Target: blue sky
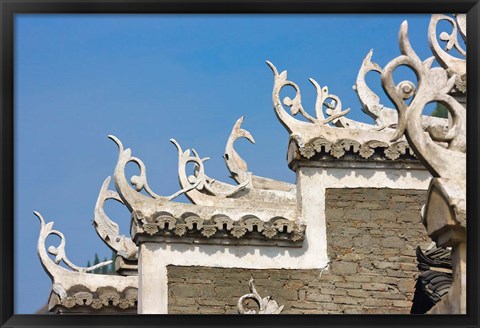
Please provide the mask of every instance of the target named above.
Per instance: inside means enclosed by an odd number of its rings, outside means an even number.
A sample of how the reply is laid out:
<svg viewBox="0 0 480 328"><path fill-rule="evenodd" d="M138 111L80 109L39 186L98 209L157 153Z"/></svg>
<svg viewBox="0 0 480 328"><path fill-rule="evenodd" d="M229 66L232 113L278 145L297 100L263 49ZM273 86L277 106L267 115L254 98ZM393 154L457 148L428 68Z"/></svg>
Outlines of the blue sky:
<svg viewBox="0 0 480 328"><path fill-rule="evenodd" d="M402 21L408 19L411 43L420 58L431 57L427 39L429 15L17 15L15 21L15 313L33 313L46 303L52 283L41 266L35 250L40 224L32 212L37 210L65 235L67 255L73 263L84 267L98 253L101 259L111 256L111 252L96 235L92 225L94 205L104 178L113 174L117 156L117 146L106 136L113 133L146 164L149 184L156 194L169 195L179 190L177 175L177 152L168 139L174 138L185 148L194 147L202 157L211 157L206 163L207 175L230 183L222 156L226 141L233 125L240 116L246 115L242 127L250 131L256 140L255 146L240 140L235 146L254 174L290 182L295 182L295 175L286 165L287 132L275 117L271 100L273 76L265 61L270 60L280 71L287 69L289 79L299 84L305 109L314 114L315 91L307 79L311 77L341 99L344 108L351 108L348 118L369 122L368 117L363 113L352 87L363 59L370 49L374 49L373 60L382 66L398 55L398 31ZM112 201L106 205L108 214L120 224L123 233L128 233L129 212ZM383 99L385 105L392 107L381 90L379 76L371 73L368 77L371 86ZM410 72L399 70L398 81L414 75Z"/></svg>

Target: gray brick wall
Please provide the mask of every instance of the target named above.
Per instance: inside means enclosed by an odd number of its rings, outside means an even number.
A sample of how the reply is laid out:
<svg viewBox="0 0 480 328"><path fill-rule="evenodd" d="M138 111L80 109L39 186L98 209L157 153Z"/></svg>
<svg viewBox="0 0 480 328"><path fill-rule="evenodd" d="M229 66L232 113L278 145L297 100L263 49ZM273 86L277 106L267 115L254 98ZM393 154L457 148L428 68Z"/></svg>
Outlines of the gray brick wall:
<svg viewBox="0 0 480 328"><path fill-rule="evenodd" d="M322 272L318 270L263 270L168 266L169 288L169 313L237 313L236 306L239 297L249 292L248 283L250 277L254 277L257 290L262 297L271 296L281 305L285 305L283 313L287 314L336 313L409 313L413 296L415 280L418 273L416 266L415 251L416 246L428 247L430 241L420 220L420 207L425 201L426 191L387 189L369 189L328 189L326 195L326 206L328 254L331 261L330 270Z"/></svg>

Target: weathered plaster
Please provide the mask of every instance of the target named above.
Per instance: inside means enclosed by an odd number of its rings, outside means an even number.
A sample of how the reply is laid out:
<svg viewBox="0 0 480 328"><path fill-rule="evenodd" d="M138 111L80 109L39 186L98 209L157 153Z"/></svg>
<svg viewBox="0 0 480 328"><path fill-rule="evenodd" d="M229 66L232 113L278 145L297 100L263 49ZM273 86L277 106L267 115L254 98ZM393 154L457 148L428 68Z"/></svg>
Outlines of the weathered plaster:
<svg viewBox="0 0 480 328"><path fill-rule="evenodd" d="M327 243L325 213L325 193L327 188L384 188L407 189L417 189L424 190L428 188L428 184L431 178L429 173L423 170L381 170L383 171L368 169L338 169L332 168L326 169L310 167L302 167L297 170L297 183L299 196L299 206L301 206L303 216L309 228L306 232L306 238L309 245L309 249L315 250L316 257L322 261L326 260L328 263L327 252ZM312 257L309 253L305 257ZM316 260L309 258L314 262Z"/></svg>
<svg viewBox="0 0 480 328"><path fill-rule="evenodd" d="M158 250L158 244L144 243L139 246L138 287L138 314L164 314L168 313L168 295L167 274L166 261L161 251Z"/></svg>
<svg viewBox="0 0 480 328"><path fill-rule="evenodd" d="M300 248L283 248L268 246L237 246L233 247L218 245L201 245L169 243L146 243L141 245L140 250L139 275L139 313L167 313L167 280L166 265L264 269L320 269L328 267L325 215L325 192L327 188L386 188L427 190L430 180L430 174L424 170L372 169L346 169L303 167L297 171L298 196L304 222L307 226L304 247Z"/></svg>

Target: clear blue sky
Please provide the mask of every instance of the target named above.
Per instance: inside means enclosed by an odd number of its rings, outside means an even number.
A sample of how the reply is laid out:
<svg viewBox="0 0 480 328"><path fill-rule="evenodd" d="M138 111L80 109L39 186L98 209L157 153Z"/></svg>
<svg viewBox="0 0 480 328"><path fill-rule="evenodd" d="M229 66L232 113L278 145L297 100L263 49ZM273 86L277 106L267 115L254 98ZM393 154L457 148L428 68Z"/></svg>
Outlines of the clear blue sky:
<svg viewBox="0 0 480 328"><path fill-rule="evenodd" d="M340 97L344 108L352 108L348 117L368 122L352 89L361 62L370 49L374 49L373 60L382 66L398 55L398 31L402 21L408 18L411 44L423 60L431 55L427 40L428 15L105 15L17 15L15 22L15 313L33 313L46 303L51 287L50 279L41 267L36 251L39 223L32 211L37 210L66 236L67 255L77 265L85 266L97 252L101 259L111 256L111 252L98 238L92 226L94 205L104 178L113 173L117 158L117 146L106 136L113 133L146 164L149 184L157 194L170 195L179 189L177 177L177 152L168 140L173 137L185 148L194 147L202 157L212 157L206 164L207 175L222 181L230 181L222 157L225 143L233 125L240 116L245 115L243 127L251 132L257 142L254 146L245 141L238 142L236 146L254 174L291 182L296 178L285 162L288 134L274 116L271 99L274 75L264 62L269 59L280 70L288 70L289 79L299 84L305 109L312 114L316 95L307 78L313 77L321 86L327 85L331 93ZM127 210L113 202L107 204L107 213L120 224L123 233L128 233L129 215ZM383 96L378 75L370 73L370 86ZM399 81L412 73L399 72ZM393 106L385 99L384 105Z"/></svg>

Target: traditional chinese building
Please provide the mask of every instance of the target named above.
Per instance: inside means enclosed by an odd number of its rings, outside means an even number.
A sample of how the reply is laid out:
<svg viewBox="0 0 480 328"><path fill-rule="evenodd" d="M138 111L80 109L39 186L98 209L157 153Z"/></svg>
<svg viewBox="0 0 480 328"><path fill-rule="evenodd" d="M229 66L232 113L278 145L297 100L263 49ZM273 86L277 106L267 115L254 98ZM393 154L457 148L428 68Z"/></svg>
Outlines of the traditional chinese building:
<svg viewBox="0 0 480 328"><path fill-rule="evenodd" d="M235 149L235 141L240 137L255 142L251 133L241 128L243 116L236 122L226 143L224 157L233 182L229 183L212 178L204 158L193 149L184 149L175 139L171 140L178 153L179 191L169 196L158 195L149 187L144 163L115 136L109 136L118 148L118 159L112 175L103 182L95 208L94 226L99 236L115 253L115 276L90 273L108 262L86 268L75 266L65 255L65 237L36 212L41 224L38 251L41 262L53 282L47 310L56 313L281 313L285 314L334 313L465 313L465 103L466 81L465 59L455 58L439 46L436 28L438 21L447 20L455 29L447 41L459 47L457 34L465 38L465 15L432 15L429 32L432 51L441 67L431 67L433 59L420 60L409 43L406 22L402 25L399 36L402 55L392 60L383 69L373 61L373 51L369 52L361 65L354 87L363 111L374 120L374 124L361 123L348 118L349 109L344 109L339 98L314 80L310 80L316 90L315 108L309 111L304 108L299 87L272 63L266 61L273 73L272 101L275 114L288 133L287 166L296 173L296 183L292 184L255 175ZM130 213L130 236L120 235L119 222L112 221L103 209L107 200L114 200L124 205ZM382 85L396 108L386 108L366 83L365 75L373 71L381 75ZM449 109L450 119L421 116L426 103L438 101ZM392 74L399 65L409 66L418 76L418 84L407 81L394 84ZM46 248L45 240L52 233L62 238L59 246ZM136 163L140 173L129 178L124 174L127 163ZM295 89L295 97L281 99L280 93L286 86ZM176 202L175 197L185 194L192 204ZM447 164L456 167L453 173L445 168ZM63 260L71 271L57 264ZM188 172L188 165L193 163L193 172ZM249 299L259 304L255 310Z"/></svg>

